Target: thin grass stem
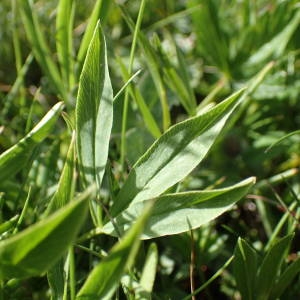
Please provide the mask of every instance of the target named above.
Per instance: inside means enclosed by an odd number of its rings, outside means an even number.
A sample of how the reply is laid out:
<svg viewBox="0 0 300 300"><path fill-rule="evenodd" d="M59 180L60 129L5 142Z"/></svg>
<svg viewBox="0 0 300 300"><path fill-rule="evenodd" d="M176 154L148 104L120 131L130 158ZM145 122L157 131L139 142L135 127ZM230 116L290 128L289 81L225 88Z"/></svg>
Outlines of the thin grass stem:
<svg viewBox="0 0 300 300"><path fill-rule="evenodd" d="M128 115L129 93L129 89L127 88L125 92L125 96L123 110L122 120L121 139L121 147L120 160L121 168L124 169L124 165L126 152L126 137L127 119ZM133 65L138 36L141 24L145 6L146 2L146 0L142 0L141 3L137 19L133 37L132 45L130 53L130 58L128 70L129 76L131 76Z"/></svg>

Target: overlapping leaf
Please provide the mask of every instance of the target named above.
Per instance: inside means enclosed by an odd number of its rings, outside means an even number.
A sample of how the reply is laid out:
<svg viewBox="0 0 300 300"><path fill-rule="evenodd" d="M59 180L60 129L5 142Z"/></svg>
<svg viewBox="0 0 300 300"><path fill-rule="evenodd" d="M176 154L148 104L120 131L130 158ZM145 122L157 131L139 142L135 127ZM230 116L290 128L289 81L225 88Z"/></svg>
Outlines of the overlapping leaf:
<svg viewBox="0 0 300 300"><path fill-rule="evenodd" d="M64 254L75 238L85 218L88 206L87 198L94 189L90 188L77 199L54 214L47 218L35 224L12 237L0 242L0 279L11 278L21 278L40 275L46 271Z"/></svg>
<svg viewBox="0 0 300 300"><path fill-rule="evenodd" d="M184 232L197 228L206 223L214 219L227 210L237 201L246 194L249 189L255 182L255 178L250 178L235 185L222 189L206 191L198 191L164 195L157 198L151 215L144 231L142 238L145 239ZM115 226L117 226L119 232L122 233L132 226L132 225L141 213L149 200L136 202L128 207L127 209L116 217L114 221L114 225L110 222L105 225L102 230L108 234L116 235Z"/></svg>
<svg viewBox="0 0 300 300"><path fill-rule="evenodd" d="M0 180L2 181L14 175L23 168L31 154L34 147L44 140L49 134L55 124L60 113L63 108L63 104L64 103L60 102L55 105L33 129L23 138L16 144L10 148L0 155Z"/></svg>
<svg viewBox="0 0 300 300"><path fill-rule="evenodd" d="M111 214L114 218L131 204L156 197L167 189L181 180L191 172L204 158L220 133L226 121L238 103L239 96L243 93L238 91L227 99L207 112L199 116L189 119L178 124L169 129L165 134L160 137L136 163L130 173L127 180L118 195L111 209Z"/></svg>
<svg viewBox="0 0 300 300"><path fill-rule="evenodd" d="M110 299L118 284L126 268L131 266L137 253L140 242L140 236L151 212L152 205L150 204L139 217L135 224L132 227L126 234L121 241L114 246L108 256L103 259L92 271L75 299L79 300Z"/></svg>
<svg viewBox="0 0 300 300"><path fill-rule="evenodd" d="M106 164L108 153L109 140L112 126L113 110L113 93L108 70L106 48L105 39L99 22L94 32L94 34L89 46L82 72L80 78L78 95L76 109L76 122L77 144L79 162L82 176L87 185L96 182L98 187L100 187Z"/></svg>

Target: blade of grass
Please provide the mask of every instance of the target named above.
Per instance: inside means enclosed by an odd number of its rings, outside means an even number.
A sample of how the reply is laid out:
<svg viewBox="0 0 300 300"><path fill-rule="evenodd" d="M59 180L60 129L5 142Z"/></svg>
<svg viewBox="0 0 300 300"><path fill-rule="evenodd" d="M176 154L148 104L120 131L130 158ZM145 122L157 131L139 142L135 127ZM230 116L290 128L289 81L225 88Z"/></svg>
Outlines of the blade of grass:
<svg viewBox="0 0 300 300"><path fill-rule="evenodd" d="M284 237L274 244L266 254L264 258L258 273L256 282L255 291L255 299L262 300L269 299L272 289L274 283L279 270L281 266L283 260L286 255L292 241L294 234L289 235Z"/></svg>
<svg viewBox="0 0 300 300"><path fill-rule="evenodd" d="M140 110L143 117L143 119L147 128L151 134L154 138L158 138L161 134L159 127L156 122L144 99L141 93L135 85L128 85L128 90L131 95L131 96L136 102ZM126 80L129 76L129 74L126 68L121 59L122 58L117 58L124 80Z"/></svg>
<svg viewBox="0 0 300 300"><path fill-rule="evenodd" d="M72 31L74 20L75 5L73 0L60 0L58 4L57 10L56 25L56 46L58 58L59 63L63 81L69 94L71 89L72 89L75 82L74 73L73 48L72 41Z"/></svg>
<svg viewBox="0 0 300 300"><path fill-rule="evenodd" d="M137 221L119 242L113 247L109 253L92 271L77 295L76 299L79 300L110 299L117 287L122 276L126 269L131 267L134 262L134 259L137 253L140 243L140 236L147 221L151 213L152 205L147 207Z"/></svg>
<svg viewBox="0 0 300 300"><path fill-rule="evenodd" d="M84 35L80 44L80 46L77 57L77 60L81 66L84 60L91 40L96 26L99 19L99 17L104 27L104 25L109 12L110 7L112 3L112 1L101 0L97 0L95 4L94 5L93 10L90 16ZM79 71L81 71L81 67L78 67Z"/></svg>
<svg viewBox="0 0 300 300"><path fill-rule="evenodd" d="M40 25L35 11L29 1L30 0L18 0L18 3L25 29L27 37L32 47L33 51L35 57L39 63L42 69L52 83L55 89L66 102L67 100L67 94L65 89L63 85L60 74L56 65L51 57L51 53L49 49L44 36L41 30L42 26Z"/></svg>
<svg viewBox="0 0 300 300"><path fill-rule="evenodd" d="M49 269L53 264L59 260L74 240L84 220L87 213L88 205L87 198L94 194L95 189L92 187L88 189L75 200L49 217L40 221L19 233L0 242L0 279L11 278L25 278L40 275Z"/></svg>
<svg viewBox="0 0 300 300"><path fill-rule="evenodd" d="M16 144L10 148L0 155L0 179L1 181L5 180L14 175L23 168L27 161L30 157L33 149L48 136L50 132L53 128L58 118L63 107L63 103L61 101L55 105L33 129L23 138Z"/></svg>
<svg viewBox="0 0 300 300"><path fill-rule="evenodd" d="M125 97L123 107L122 119L121 138L120 162L120 164L122 169L124 168L124 164L126 152L126 133L127 123L128 111L129 95L129 91L127 88L125 92ZM128 72L129 78L132 74L133 64L135 55L135 51L137 42L137 37L140 29L144 11L146 2L146 0L142 0L140 6L138 15L135 27L134 26L133 37L132 46L131 46L129 63Z"/></svg>
<svg viewBox="0 0 300 300"><path fill-rule="evenodd" d="M212 276L202 285L194 291L194 293L182 299L184 300L188 300L192 298L192 296L194 296L198 294L202 291L217 278L221 275L222 275L223 271L228 267L234 258L234 256L231 256L217 272Z"/></svg>
<svg viewBox="0 0 300 300"><path fill-rule="evenodd" d="M137 36L139 45L143 50L145 55L147 64L160 99L162 109L163 119L163 129L164 131L168 129L171 123L170 118L170 114L166 95L166 91L163 82L160 70L160 65L156 55L150 44L148 40L142 32L143 31L139 31ZM119 5L123 17L132 32L134 32L135 25L130 16L122 5Z"/></svg>

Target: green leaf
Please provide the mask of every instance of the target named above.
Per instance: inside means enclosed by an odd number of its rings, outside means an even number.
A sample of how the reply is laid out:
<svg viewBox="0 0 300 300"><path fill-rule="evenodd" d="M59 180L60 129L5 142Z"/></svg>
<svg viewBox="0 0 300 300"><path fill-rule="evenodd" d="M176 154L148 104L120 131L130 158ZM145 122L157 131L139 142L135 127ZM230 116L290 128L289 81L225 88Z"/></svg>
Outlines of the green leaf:
<svg viewBox="0 0 300 300"><path fill-rule="evenodd" d="M33 148L45 139L49 134L53 128L58 118L63 107L63 103L61 101L55 105L51 109L35 127L23 138L16 144L10 148L0 155L0 182L14 175L19 171L25 166L28 159L31 156Z"/></svg>
<svg viewBox="0 0 300 300"><path fill-rule="evenodd" d="M75 156L75 135L73 134L70 145L68 151L66 159L59 181L56 191L50 202L46 212L46 216L54 212L58 209L64 206L71 201L73 197L74 185L75 185L74 178Z"/></svg>
<svg viewBox="0 0 300 300"><path fill-rule="evenodd" d="M60 64L62 76L65 84L68 88L69 92L72 88L75 80L74 77L74 64L73 57L72 36L72 32L74 20L74 8L75 8L73 0L60 0L58 4L57 10L56 27L56 44L58 59Z"/></svg>
<svg viewBox="0 0 300 300"><path fill-rule="evenodd" d="M244 69L249 71L249 69L258 67L265 63L268 60L280 58L283 54L286 47L288 43L298 26L300 22L300 12L298 12L284 29L280 32L270 41L265 44L252 55L244 65Z"/></svg>
<svg viewBox="0 0 300 300"><path fill-rule="evenodd" d="M94 5L93 10L90 16L84 35L80 44L80 48L78 52L77 61L80 63L82 63L86 55L88 47L89 47L90 40L92 39L93 33L99 19L100 18L102 24L104 25L107 16L109 11L109 9L113 1L109 1L97 0L95 4Z"/></svg>
<svg viewBox="0 0 300 300"><path fill-rule="evenodd" d="M113 93L108 70L106 48L105 38L101 28L100 23L98 23L91 41L89 47L83 68L80 78L78 95L76 107L76 122L77 144L79 164L82 176L85 184L89 185L96 181L98 189L100 188L108 155L108 149L113 117Z"/></svg>
<svg viewBox="0 0 300 300"><path fill-rule="evenodd" d="M284 272L279 278L272 290L270 299L278 299L283 293L290 285L292 281L295 277L300 271L300 257L298 257L294 262L290 264Z"/></svg>
<svg viewBox="0 0 300 300"><path fill-rule="evenodd" d="M34 55L36 59L40 65L43 71L48 77L51 82L58 93L66 100L66 92L62 83L61 77L58 70L57 66L51 58L51 53L46 42L45 37L42 31L36 14L29 0L18 0L18 4L19 6L27 37L32 47Z"/></svg>
<svg viewBox="0 0 300 300"><path fill-rule="evenodd" d="M255 250L244 240L239 238L236 246L234 254L233 269L234 275L238 290L241 294L244 300L255 300L254 293L254 289L257 272L257 255Z"/></svg>
<svg viewBox="0 0 300 300"><path fill-rule="evenodd" d="M132 98L135 99L136 102L143 117L143 119L147 128L154 138L158 138L161 134L159 127L156 122L147 104L138 88L134 85L129 85L128 88ZM120 66L120 69L122 73L123 78L125 81L129 80L129 74L125 66L120 57L117 57L117 60Z"/></svg>
<svg viewBox="0 0 300 300"><path fill-rule="evenodd" d="M250 178L228 188L215 190L188 192L173 194L168 194L158 197L155 201L154 207L150 218L144 230L142 238L147 239L166 235L182 233L199 227L204 224L212 220L232 207L233 204L246 194L249 189L255 182L255 178ZM120 234L130 228L150 200L136 202L131 205L114 219L114 225L110 222L105 225L102 229L104 233L118 236L115 227L116 225Z"/></svg>
<svg viewBox="0 0 300 300"><path fill-rule="evenodd" d="M48 215L63 207L69 203L73 197L75 181L74 183L75 149L75 134L73 134L70 145L68 151L66 159L60 178L57 189L54 195L51 200L47 209L45 215ZM47 272L47 276L53 299L63 299L65 278L64 269L64 258L62 258Z"/></svg>
<svg viewBox="0 0 300 300"><path fill-rule="evenodd" d="M226 38L226 33L224 32L220 23L219 10L217 6L215 1L202 1L200 9L193 12L192 17L197 38L197 44L199 51L205 59L217 67L228 76L230 76L230 72L228 64L229 62L229 51L228 42ZM190 0L188 3L189 7L194 7L199 5L199 1L194 0Z"/></svg>
<svg viewBox="0 0 300 300"><path fill-rule="evenodd" d="M162 109L163 119L163 129L164 131L168 129L170 125L170 113L167 100L166 94L166 90L164 86L161 74L161 67L157 56L147 37L143 34L141 30L137 34L139 46L143 49L149 71L151 75L156 89L160 99ZM133 34L135 30L135 24L126 10L124 5L119 5L123 17L130 29Z"/></svg>
<svg viewBox="0 0 300 300"><path fill-rule="evenodd" d="M256 295L255 299L262 300L269 299L271 293L273 288L273 286L281 266L282 262L285 257L287 253L286 253L289 248L291 241L293 238L294 234L290 234L282 238L276 243L270 249L267 253L264 258L257 277L256 285L255 289Z"/></svg>
<svg viewBox="0 0 300 300"><path fill-rule="evenodd" d="M147 255L143 269L141 277L140 282L141 287L147 292L151 293L152 291L157 271L158 257L158 251L157 247L155 243L152 243L149 247Z"/></svg>
<svg viewBox="0 0 300 300"><path fill-rule="evenodd" d="M92 271L76 297L77 300L81 300L110 299L118 285L120 280L126 269L132 265L140 244L140 236L151 212L152 205L149 205L140 216L136 222L121 240L113 247L108 256L103 259Z"/></svg>
<svg viewBox="0 0 300 300"><path fill-rule="evenodd" d="M43 220L42 220L21 232L5 240L0 242L0 279L11 278L21 278L40 275L49 269L53 264L59 260L74 240L85 218L88 206L87 198L94 189L90 188L70 204L61 209L56 213Z"/></svg>
<svg viewBox="0 0 300 300"><path fill-rule="evenodd" d="M209 111L201 115L182 122L172 127L159 138L137 162L133 167L125 183L111 208L110 214L114 217L128 207L130 203L135 203L158 196L167 189L181 180L191 172L204 158L220 133L226 121L238 103L238 98L242 94L242 90L240 90Z"/></svg>

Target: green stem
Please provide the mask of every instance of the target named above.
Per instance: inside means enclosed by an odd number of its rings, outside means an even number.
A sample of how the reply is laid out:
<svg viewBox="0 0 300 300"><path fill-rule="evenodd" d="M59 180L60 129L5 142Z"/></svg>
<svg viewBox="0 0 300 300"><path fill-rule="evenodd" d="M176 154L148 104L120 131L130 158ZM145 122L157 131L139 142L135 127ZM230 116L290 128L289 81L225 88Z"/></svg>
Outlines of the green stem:
<svg viewBox="0 0 300 300"><path fill-rule="evenodd" d="M121 168L124 169L124 165L126 150L126 135L127 119L128 115L129 95L129 90L127 87L125 94L124 104L123 109L122 119L121 140L120 160ZM133 67L134 58L138 35L140 28L144 11L146 0L142 0L141 3L134 32L132 45L130 54L130 58L128 70L129 76L131 76Z"/></svg>
<svg viewBox="0 0 300 300"><path fill-rule="evenodd" d="M70 247L69 252L69 263L70 269L69 267L70 277L70 298L71 300L75 300L76 294L76 285L75 268L74 252L74 248L72 247Z"/></svg>
<svg viewBox="0 0 300 300"><path fill-rule="evenodd" d="M25 201L25 203L22 211L20 216L18 220L15 228L13 232L13 234L16 234L17 233L20 226L24 218L25 214L26 213L30 198L31 194L31 187L29 187L29 189L27 197Z"/></svg>
<svg viewBox="0 0 300 300"><path fill-rule="evenodd" d="M197 289L190 295L184 298L183 300L187 300L192 298L194 296L201 292L203 290L218 277L222 274L222 273L228 266L232 261L234 257L235 256L231 256L225 263L213 276Z"/></svg>

